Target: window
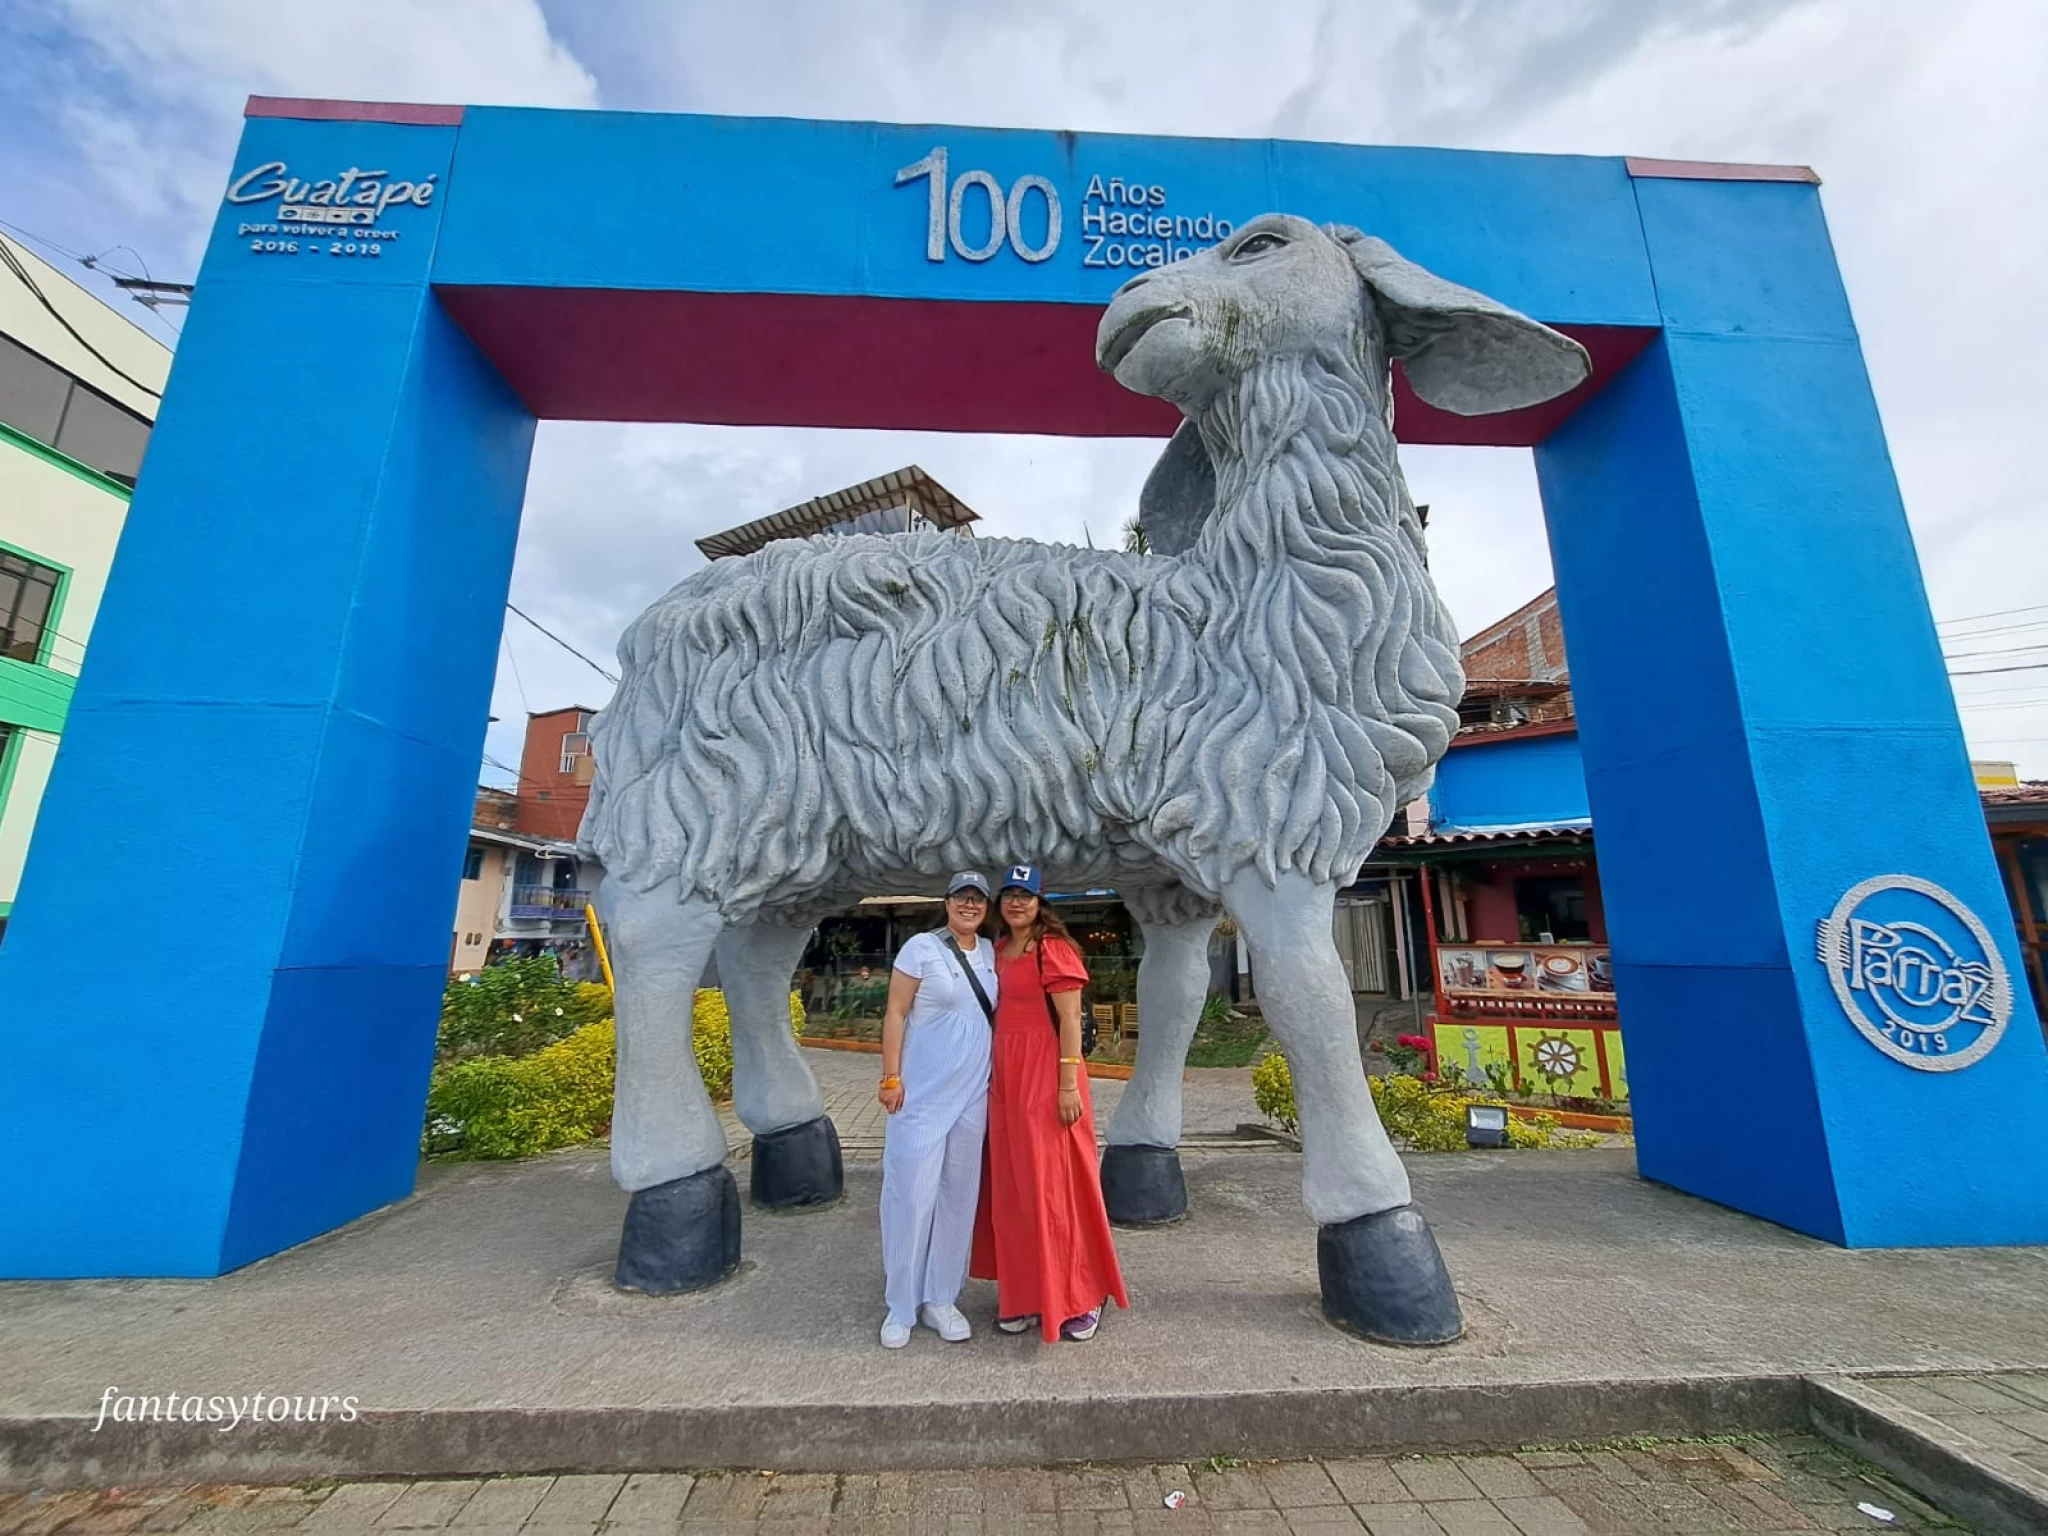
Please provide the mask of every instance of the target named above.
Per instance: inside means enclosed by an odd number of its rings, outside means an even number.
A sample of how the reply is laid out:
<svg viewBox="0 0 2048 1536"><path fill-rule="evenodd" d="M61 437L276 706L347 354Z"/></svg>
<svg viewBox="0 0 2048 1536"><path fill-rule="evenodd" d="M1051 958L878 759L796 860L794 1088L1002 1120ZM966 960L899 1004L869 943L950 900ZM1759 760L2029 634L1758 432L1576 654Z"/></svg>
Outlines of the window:
<svg viewBox="0 0 2048 1536"><path fill-rule="evenodd" d="M480 845L471 844L467 850L463 874L464 881L472 881L481 879L484 851Z"/></svg>
<svg viewBox="0 0 2048 1536"><path fill-rule="evenodd" d="M1524 942L1539 942L1546 933L1555 941L1591 939L1583 877L1545 877L1515 879L1514 888L1521 938Z"/></svg>
<svg viewBox="0 0 2048 1536"><path fill-rule="evenodd" d="M31 663L38 662L62 572L0 549L0 656Z"/></svg>
<svg viewBox="0 0 2048 1536"><path fill-rule="evenodd" d="M0 421L109 476L132 485L138 473L151 429L149 422L8 338L0 335Z"/></svg>
<svg viewBox="0 0 2048 1536"><path fill-rule="evenodd" d="M73 382L67 373L0 335L0 421L44 443L54 444Z"/></svg>
<svg viewBox="0 0 2048 1536"><path fill-rule="evenodd" d="M54 444L59 451L132 486L139 472L151 429L146 421L83 386L75 386Z"/></svg>
<svg viewBox="0 0 2048 1536"><path fill-rule="evenodd" d="M589 737L582 729L567 734L562 738L560 772L564 774L571 774L576 771L579 759L589 752ZM579 720L587 722L587 716L580 716Z"/></svg>

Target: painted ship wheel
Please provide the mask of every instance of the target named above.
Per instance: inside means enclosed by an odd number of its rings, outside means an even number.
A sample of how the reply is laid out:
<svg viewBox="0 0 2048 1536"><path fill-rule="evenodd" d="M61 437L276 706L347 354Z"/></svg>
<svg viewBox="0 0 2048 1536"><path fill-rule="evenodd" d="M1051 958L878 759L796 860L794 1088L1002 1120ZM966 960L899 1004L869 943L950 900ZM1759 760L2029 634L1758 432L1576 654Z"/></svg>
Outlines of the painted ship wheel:
<svg viewBox="0 0 2048 1536"><path fill-rule="evenodd" d="M1563 1036L1542 1036L1531 1049L1531 1057L1536 1070L1544 1076L1554 1081L1572 1078L1578 1074L1582 1064L1580 1050L1573 1042Z"/></svg>

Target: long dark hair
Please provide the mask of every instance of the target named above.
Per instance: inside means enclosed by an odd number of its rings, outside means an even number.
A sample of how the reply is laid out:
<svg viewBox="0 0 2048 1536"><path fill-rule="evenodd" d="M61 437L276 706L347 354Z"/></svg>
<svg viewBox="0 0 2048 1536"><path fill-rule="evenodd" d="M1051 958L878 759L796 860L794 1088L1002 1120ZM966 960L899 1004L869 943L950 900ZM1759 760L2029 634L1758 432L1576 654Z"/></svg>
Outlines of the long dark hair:
<svg viewBox="0 0 2048 1536"><path fill-rule="evenodd" d="M1036 916L1026 930L1023 945L1016 953L1028 952L1034 945L1040 945L1047 935L1059 937L1078 952L1078 947L1067 927L1043 896L1039 894ZM1004 941L1009 943L1008 922L998 916L1004 930Z"/></svg>

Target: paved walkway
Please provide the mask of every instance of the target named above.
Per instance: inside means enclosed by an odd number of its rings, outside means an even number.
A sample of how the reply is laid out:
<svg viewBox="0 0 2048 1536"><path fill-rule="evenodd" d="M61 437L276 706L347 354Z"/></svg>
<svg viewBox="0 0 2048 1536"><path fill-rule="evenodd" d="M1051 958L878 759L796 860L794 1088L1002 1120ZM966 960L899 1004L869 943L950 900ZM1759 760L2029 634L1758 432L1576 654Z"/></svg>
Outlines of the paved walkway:
<svg viewBox="0 0 2048 1536"><path fill-rule="evenodd" d="M1961 1529L1869 1469L1815 1438L1796 1435L1717 1444L1681 1442L1594 1450L1281 1462L860 1474L648 1474L372 1482L305 1488L234 1485L0 1496L0 1536L113 1536L123 1532L237 1536L298 1529L312 1536L380 1536L442 1530L453 1536L1007 1536L1574 1536L1678 1536L1682 1533ZM1882 1523L1857 1508L1872 1503L1894 1516ZM1165 1502L1175 1490L1186 1496L1177 1509Z"/></svg>
<svg viewBox="0 0 2048 1536"><path fill-rule="evenodd" d="M879 1161L886 1117L875 1097L881 1062L877 1054L808 1047L803 1053L823 1091L826 1111L838 1130L844 1155L851 1161ZM1249 1068L1196 1068L1184 1072L1184 1140L1215 1141L1233 1137L1237 1125L1261 1121L1252 1096ZM1097 1135L1101 1141L1126 1085L1120 1079L1090 1079ZM718 1110L732 1151L744 1154L751 1139L727 1103ZM1251 1147L1268 1148L1275 1144L1253 1142Z"/></svg>
<svg viewBox="0 0 2048 1536"><path fill-rule="evenodd" d="M1982 1450L2013 1460L2048 1479L2048 1373L2010 1372L1952 1376L1868 1377L1864 1383L1907 1408L1925 1414Z"/></svg>

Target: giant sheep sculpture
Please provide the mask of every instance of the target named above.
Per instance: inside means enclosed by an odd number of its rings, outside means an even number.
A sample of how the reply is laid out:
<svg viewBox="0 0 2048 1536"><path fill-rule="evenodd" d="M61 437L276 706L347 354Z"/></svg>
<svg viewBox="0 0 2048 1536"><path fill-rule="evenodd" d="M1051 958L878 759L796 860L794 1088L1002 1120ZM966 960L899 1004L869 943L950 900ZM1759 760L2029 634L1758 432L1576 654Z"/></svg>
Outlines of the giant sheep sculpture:
<svg viewBox="0 0 2048 1536"><path fill-rule="evenodd" d="M1591 372L1576 342L1425 272L1358 231L1268 214L1201 255L1125 283L1100 320L1097 362L1127 388L1174 402L1187 418L1151 491L1176 516L1175 553L1138 555L928 532L787 542L697 572L632 623L619 647L624 682L594 725L598 772L581 838L606 871L598 897L617 972L618 1063L612 1173L630 1196L616 1275L620 1286L662 1293L713 1284L739 1262L739 1205L722 1135L689 1047L691 993L714 949L733 1020L735 1110L753 1134L755 1203L799 1207L840 1193L839 1143L786 1023L787 983L815 920L865 893L924 890L948 870L1035 859L1064 881L1117 885L1146 929L1139 995L1150 1022L1104 1169L1113 1194L1156 1220L1178 1196L1179 1070L1203 991L1205 941L1218 906L1233 914L1255 960L1265 1014L1293 1068L1325 1309L1341 1325L1393 1343L1444 1343L1463 1328L1449 1277L1368 1094L1332 923L1335 891L1353 877L1398 808L1425 789L1454 729L1463 682L1456 635L1426 572L1421 529L1395 457L1390 368L1397 358L1420 398L1463 415L1517 408L1564 394Z"/></svg>

